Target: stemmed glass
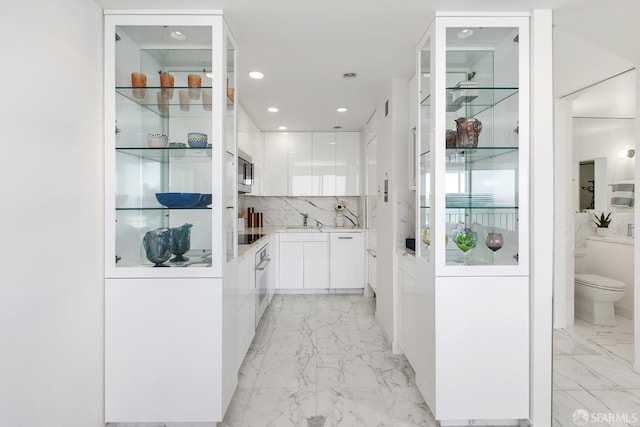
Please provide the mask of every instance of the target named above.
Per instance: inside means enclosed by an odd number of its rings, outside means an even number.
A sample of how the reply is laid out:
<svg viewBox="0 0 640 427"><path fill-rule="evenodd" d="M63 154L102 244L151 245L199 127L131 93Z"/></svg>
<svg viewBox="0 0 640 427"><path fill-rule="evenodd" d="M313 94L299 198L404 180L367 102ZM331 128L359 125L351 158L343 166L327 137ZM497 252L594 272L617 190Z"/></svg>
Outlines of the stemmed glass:
<svg viewBox="0 0 640 427"><path fill-rule="evenodd" d="M493 263L495 266L495 260L496 252L503 247L504 242L502 233L497 232L488 232L485 241L486 246L492 251L493 259Z"/></svg>
<svg viewBox="0 0 640 427"><path fill-rule="evenodd" d="M463 251L463 261L464 265L469 265L468 256L468 251L475 247L477 243L478 237L477 232L473 231L468 228L463 229L457 229L453 231L452 236L453 240L458 248Z"/></svg>

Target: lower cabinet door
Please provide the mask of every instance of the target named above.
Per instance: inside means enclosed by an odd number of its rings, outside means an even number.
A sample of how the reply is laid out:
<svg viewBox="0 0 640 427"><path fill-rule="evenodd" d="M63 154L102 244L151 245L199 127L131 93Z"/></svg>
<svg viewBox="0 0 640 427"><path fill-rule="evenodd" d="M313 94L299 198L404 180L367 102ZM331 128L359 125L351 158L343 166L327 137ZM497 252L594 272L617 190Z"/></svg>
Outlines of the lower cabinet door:
<svg viewBox="0 0 640 427"><path fill-rule="evenodd" d="M299 289L304 287L304 242L299 242L281 241L279 244L279 276L278 287L281 289Z"/></svg>
<svg viewBox="0 0 640 427"><path fill-rule="evenodd" d="M328 242L304 242L304 288L309 289L324 289L329 288L328 245Z"/></svg>
<svg viewBox="0 0 640 427"><path fill-rule="evenodd" d="M222 420L223 342L222 307L222 279L204 278L166 279L106 279L105 285L105 422L213 422Z"/></svg>
<svg viewBox="0 0 640 427"><path fill-rule="evenodd" d="M364 288L364 241L362 233L331 233L330 240L330 287L335 289L346 288Z"/></svg>
<svg viewBox="0 0 640 427"><path fill-rule="evenodd" d="M434 414L437 420L473 420L526 419L529 415L529 277L506 277L437 277L435 292L436 336L435 343L436 404Z"/></svg>

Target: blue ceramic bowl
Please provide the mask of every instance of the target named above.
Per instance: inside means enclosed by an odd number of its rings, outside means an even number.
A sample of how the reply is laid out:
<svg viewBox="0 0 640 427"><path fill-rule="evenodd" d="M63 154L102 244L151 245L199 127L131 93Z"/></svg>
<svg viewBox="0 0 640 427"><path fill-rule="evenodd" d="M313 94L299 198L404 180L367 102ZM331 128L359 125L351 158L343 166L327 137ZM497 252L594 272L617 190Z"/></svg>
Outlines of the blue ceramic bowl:
<svg viewBox="0 0 640 427"><path fill-rule="evenodd" d="M206 148L208 143L206 140L188 140L188 143L189 147L194 148Z"/></svg>
<svg viewBox="0 0 640 427"><path fill-rule="evenodd" d="M204 148L207 146L208 142L208 138L207 134L196 132L192 132L188 133L188 145L193 148Z"/></svg>
<svg viewBox="0 0 640 427"><path fill-rule="evenodd" d="M209 206L212 202L212 194L208 193L203 193L200 199L196 205L198 207L205 207Z"/></svg>
<svg viewBox="0 0 640 427"><path fill-rule="evenodd" d="M199 202L201 198L201 193L156 193L156 198L160 204L166 207L171 208L187 208L195 206Z"/></svg>

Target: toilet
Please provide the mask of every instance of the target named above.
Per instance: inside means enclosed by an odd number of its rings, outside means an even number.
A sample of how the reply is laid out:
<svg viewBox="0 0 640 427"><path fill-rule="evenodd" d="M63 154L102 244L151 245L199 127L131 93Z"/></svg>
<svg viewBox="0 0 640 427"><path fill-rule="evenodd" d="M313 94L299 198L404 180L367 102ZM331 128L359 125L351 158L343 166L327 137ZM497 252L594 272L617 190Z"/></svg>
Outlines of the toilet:
<svg viewBox="0 0 640 427"><path fill-rule="evenodd" d="M614 304L624 296L626 285L625 283L615 279L595 274L581 273L583 274L575 274L575 316L580 319L596 325L613 326L617 324L615 317Z"/></svg>

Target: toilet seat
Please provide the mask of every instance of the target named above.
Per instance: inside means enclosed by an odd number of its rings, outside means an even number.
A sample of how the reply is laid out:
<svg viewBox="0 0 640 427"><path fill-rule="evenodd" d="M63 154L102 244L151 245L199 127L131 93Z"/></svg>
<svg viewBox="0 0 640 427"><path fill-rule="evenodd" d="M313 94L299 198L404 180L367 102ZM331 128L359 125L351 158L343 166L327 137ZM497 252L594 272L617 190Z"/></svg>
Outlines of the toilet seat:
<svg viewBox="0 0 640 427"><path fill-rule="evenodd" d="M594 288L599 289L610 290L608 291L624 292L626 287L625 283L615 279L595 274L575 274L575 283Z"/></svg>

